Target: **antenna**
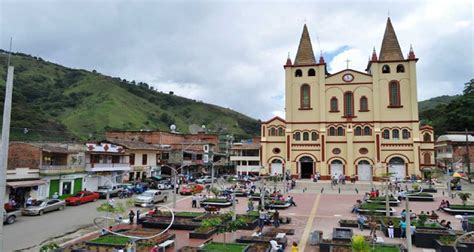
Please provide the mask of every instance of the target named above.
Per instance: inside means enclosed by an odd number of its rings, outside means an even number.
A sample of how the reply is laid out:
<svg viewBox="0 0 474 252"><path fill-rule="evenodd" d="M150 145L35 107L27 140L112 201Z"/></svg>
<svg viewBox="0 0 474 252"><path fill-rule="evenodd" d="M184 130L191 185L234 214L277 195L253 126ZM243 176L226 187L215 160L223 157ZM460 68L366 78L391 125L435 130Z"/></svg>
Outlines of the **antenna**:
<svg viewBox="0 0 474 252"><path fill-rule="evenodd" d="M8 61L7 66L10 66L10 62L12 47L12 36L10 39L10 46L9 50Z"/></svg>

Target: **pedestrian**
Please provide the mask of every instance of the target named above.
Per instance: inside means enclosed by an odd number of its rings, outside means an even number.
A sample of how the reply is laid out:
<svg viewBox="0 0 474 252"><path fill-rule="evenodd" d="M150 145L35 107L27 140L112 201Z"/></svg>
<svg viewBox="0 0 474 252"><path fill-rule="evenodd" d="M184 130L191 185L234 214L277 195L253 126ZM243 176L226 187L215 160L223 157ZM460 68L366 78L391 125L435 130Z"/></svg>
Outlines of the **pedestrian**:
<svg viewBox="0 0 474 252"><path fill-rule="evenodd" d="M448 221L447 222L445 226L448 230L452 230L451 223L452 222Z"/></svg>
<svg viewBox="0 0 474 252"><path fill-rule="evenodd" d="M394 225L392 221L390 219L387 224L388 228L388 232L389 238L394 238Z"/></svg>
<svg viewBox="0 0 474 252"><path fill-rule="evenodd" d="M249 198L248 201L248 208L247 212L253 211L254 209L253 202L251 198Z"/></svg>
<svg viewBox="0 0 474 252"><path fill-rule="evenodd" d="M27 199L26 203L26 207L27 207L31 206L33 202L33 199L30 195Z"/></svg>
<svg viewBox="0 0 474 252"><path fill-rule="evenodd" d="M127 252L132 252L133 250L133 245L131 240L128 240L126 246L125 245L126 251Z"/></svg>
<svg viewBox="0 0 474 252"><path fill-rule="evenodd" d="M360 231L363 231L364 229L365 221L365 217L359 213L357 219L357 221Z"/></svg>
<svg viewBox="0 0 474 252"><path fill-rule="evenodd" d="M278 228L280 224L280 222L279 213L277 209L276 209L273 215L273 223L276 229L277 228Z"/></svg>
<svg viewBox="0 0 474 252"><path fill-rule="evenodd" d="M59 197L58 192L55 192L52 197L54 199L59 199Z"/></svg>
<svg viewBox="0 0 474 252"><path fill-rule="evenodd" d="M406 230L406 224L403 218L402 220L400 220L401 237L403 239L405 238Z"/></svg>
<svg viewBox="0 0 474 252"><path fill-rule="evenodd" d="M370 232L370 236L372 236L376 234L377 225L377 221L376 223L375 219L371 218L370 223L369 221Z"/></svg>
<svg viewBox="0 0 474 252"><path fill-rule="evenodd" d="M129 215L129 219L130 225L133 225L135 214L132 209L131 211L130 209Z"/></svg>
<svg viewBox="0 0 474 252"><path fill-rule="evenodd" d="M468 220L467 218L463 218L461 221L462 230L466 232L468 231Z"/></svg>
<svg viewBox="0 0 474 252"><path fill-rule="evenodd" d="M142 224L140 222L140 210L137 210L136 212L136 216L137 220L136 221L137 225L138 225Z"/></svg>
<svg viewBox="0 0 474 252"><path fill-rule="evenodd" d="M260 229L260 233L264 232L263 231L263 228L265 223L266 217L267 216L265 210L262 208L261 207L259 211L259 215L258 224Z"/></svg>
<svg viewBox="0 0 474 252"><path fill-rule="evenodd" d="M291 249L291 252L299 252L298 244L294 241L293 241Z"/></svg>
<svg viewBox="0 0 474 252"><path fill-rule="evenodd" d="M201 206L201 202L203 199L202 193L201 195L198 195L197 197L197 201L196 199L197 203L196 201L197 208L200 208Z"/></svg>
<svg viewBox="0 0 474 252"><path fill-rule="evenodd" d="M193 194L192 199L192 208L196 208L197 207L196 200L197 202L197 198L195 194Z"/></svg>

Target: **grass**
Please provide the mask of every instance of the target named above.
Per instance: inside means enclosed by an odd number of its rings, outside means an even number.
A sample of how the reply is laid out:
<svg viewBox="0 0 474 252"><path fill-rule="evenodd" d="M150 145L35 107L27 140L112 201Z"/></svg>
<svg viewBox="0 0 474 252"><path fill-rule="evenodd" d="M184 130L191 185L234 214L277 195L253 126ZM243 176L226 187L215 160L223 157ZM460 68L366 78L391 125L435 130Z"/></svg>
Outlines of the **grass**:
<svg viewBox="0 0 474 252"><path fill-rule="evenodd" d="M418 197L416 196L423 197L433 197L433 195L429 193L423 192L419 193L413 195L408 193L407 195L406 193L406 196L411 197Z"/></svg>
<svg viewBox="0 0 474 252"><path fill-rule="evenodd" d="M398 252L400 251L399 247L393 246L376 245L373 249L371 245L371 252Z"/></svg>
<svg viewBox="0 0 474 252"><path fill-rule="evenodd" d="M225 244L221 243L216 243L212 242L205 245L202 249L204 251L226 252L241 252L247 245L248 244L230 243Z"/></svg>
<svg viewBox="0 0 474 252"><path fill-rule="evenodd" d="M455 204L451 204L449 208L452 209L460 209L464 210L465 209L470 210L474 210L474 205L467 205L463 206L465 205Z"/></svg>
<svg viewBox="0 0 474 252"><path fill-rule="evenodd" d="M469 218L468 221L470 224L474 225L474 218Z"/></svg>
<svg viewBox="0 0 474 252"><path fill-rule="evenodd" d="M175 217L197 217L202 215L205 213L197 212L178 212L174 213L175 215Z"/></svg>
<svg viewBox="0 0 474 252"><path fill-rule="evenodd" d="M104 244L124 245L126 245L129 239L130 238L125 237L109 235L105 235L107 236L102 236L96 239L90 241L91 243Z"/></svg>
<svg viewBox="0 0 474 252"><path fill-rule="evenodd" d="M377 201L385 201L386 197L384 196L380 196L378 197L377 197L373 199L370 200ZM389 196L389 201L396 201L397 199L392 196Z"/></svg>
<svg viewBox="0 0 474 252"><path fill-rule="evenodd" d="M204 201L205 202L216 202L221 203L230 202L226 199L214 198L209 198Z"/></svg>

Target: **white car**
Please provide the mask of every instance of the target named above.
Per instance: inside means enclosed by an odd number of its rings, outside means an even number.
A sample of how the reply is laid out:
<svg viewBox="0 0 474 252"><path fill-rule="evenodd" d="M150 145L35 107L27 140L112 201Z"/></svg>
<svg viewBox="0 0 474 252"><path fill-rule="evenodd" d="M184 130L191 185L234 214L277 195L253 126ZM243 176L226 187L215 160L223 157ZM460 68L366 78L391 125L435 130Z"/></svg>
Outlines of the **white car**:
<svg viewBox="0 0 474 252"><path fill-rule="evenodd" d="M208 183L212 183L212 177L210 176L205 176L201 177L197 179L196 178L196 183L203 184ZM216 180L216 178L214 178L214 183Z"/></svg>
<svg viewBox="0 0 474 252"><path fill-rule="evenodd" d="M135 197L135 198L134 202L135 206L148 207L152 206L156 203L161 202L166 202L168 198L168 191L154 190L147 190L141 194Z"/></svg>

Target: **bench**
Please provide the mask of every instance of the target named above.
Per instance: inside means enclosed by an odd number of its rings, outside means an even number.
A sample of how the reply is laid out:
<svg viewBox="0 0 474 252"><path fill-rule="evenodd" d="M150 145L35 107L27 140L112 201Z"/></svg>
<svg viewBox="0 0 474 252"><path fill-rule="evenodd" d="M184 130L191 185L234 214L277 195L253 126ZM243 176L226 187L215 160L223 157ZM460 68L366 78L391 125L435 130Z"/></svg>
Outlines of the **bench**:
<svg viewBox="0 0 474 252"><path fill-rule="evenodd" d="M159 251L165 251L167 247L171 247L174 246L174 240L166 240L166 241L158 245L159 249Z"/></svg>

